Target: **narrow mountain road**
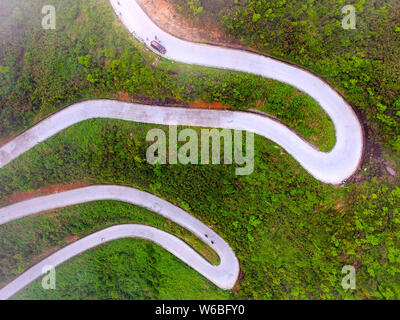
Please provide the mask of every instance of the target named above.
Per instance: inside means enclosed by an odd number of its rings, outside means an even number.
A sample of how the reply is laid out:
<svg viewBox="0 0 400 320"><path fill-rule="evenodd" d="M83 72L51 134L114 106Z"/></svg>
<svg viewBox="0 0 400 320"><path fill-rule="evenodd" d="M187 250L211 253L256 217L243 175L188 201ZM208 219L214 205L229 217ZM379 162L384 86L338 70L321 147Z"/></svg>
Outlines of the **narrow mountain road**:
<svg viewBox="0 0 400 320"><path fill-rule="evenodd" d="M188 245L177 237L152 227L141 225L120 225L102 230L75 242L58 251L26 271L6 286L0 290L0 299L7 299L37 278L42 275L42 268L47 265L56 266L78 254L105 242L121 238L132 237L150 240L160 245L180 259L222 289L231 289L235 284L239 274L239 263L234 253L227 243L215 232L198 220L180 208L151 194L129 187L106 185L100 185L75 189L60 193L36 198L17 203L0 209L0 225L27 216L53 209L89 202L103 200L113 200L125 202L140 206L157 213L183 227L194 234L205 243L209 245L220 256L220 264L216 266L209 263Z"/></svg>

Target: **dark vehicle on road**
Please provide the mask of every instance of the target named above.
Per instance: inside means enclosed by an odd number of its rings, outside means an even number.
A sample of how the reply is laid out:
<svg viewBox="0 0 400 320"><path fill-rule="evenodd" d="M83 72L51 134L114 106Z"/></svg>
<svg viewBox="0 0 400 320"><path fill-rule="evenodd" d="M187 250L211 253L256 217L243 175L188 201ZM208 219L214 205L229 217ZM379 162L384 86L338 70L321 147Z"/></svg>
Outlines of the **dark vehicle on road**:
<svg viewBox="0 0 400 320"><path fill-rule="evenodd" d="M156 41L154 40L152 41L151 42L151 46L162 54L165 54L166 52L166 48Z"/></svg>

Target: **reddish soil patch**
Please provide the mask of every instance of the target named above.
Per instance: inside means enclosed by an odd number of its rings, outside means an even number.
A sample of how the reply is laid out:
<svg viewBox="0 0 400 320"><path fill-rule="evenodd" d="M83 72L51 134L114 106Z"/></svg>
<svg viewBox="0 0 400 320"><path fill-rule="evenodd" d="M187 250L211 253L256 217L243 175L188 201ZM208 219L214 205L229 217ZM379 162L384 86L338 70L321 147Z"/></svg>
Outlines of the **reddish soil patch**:
<svg viewBox="0 0 400 320"><path fill-rule="evenodd" d="M227 105L225 105L221 103L217 102L209 103L202 101L195 101L197 102L189 103L189 106L193 108L210 109L231 109L234 107Z"/></svg>
<svg viewBox="0 0 400 320"><path fill-rule="evenodd" d="M0 205L4 203L13 203L18 202L36 197L41 196L52 194L77 188L85 186L87 186L90 184L83 182L76 182L78 183L74 183L63 185L59 185L42 188L31 192L20 193L14 194L0 201Z"/></svg>
<svg viewBox="0 0 400 320"><path fill-rule="evenodd" d="M175 36L190 41L199 42L203 42L220 45L223 44L239 48L245 48L239 41L227 38L214 21L206 18L199 21L187 19L180 14L169 0L138 0L139 4L151 19L160 27Z"/></svg>
<svg viewBox="0 0 400 320"><path fill-rule="evenodd" d="M1 147L13 139L12 137L8 137L4 138L0 138L0 147Z"/></svg>
<svg viewBox="0 0 400 320"><path fill-rule="evenodd" d="M239 274L239 275L236 283L233 289L232 290L235 295L237 295L240 290L241 286L241 282L242 282L245 276L245 275L241 268L240 267Z"/></svg>

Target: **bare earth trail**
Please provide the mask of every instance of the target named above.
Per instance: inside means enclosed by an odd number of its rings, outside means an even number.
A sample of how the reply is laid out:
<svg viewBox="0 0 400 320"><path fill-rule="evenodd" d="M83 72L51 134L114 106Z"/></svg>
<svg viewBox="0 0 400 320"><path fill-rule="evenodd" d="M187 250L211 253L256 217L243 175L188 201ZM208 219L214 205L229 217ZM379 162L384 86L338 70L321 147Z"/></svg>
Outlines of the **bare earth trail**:
<svg viewBox="0 0 400 320"><path fill-rule="evenodd" d="M251 131L273 141L281 146L290 154L315 178L325 183L338 184L350 177L359 167L363 151L363 132L359 120L348 103L326 83L316 76L304 70L279 61L249 52L189 42L176 38L157 27L134 0L110 0L114 8L129 31L148 46L155 37L168 49L165 58L185 63L219 68L251 73L274 79L292 85L312 97L330 117L335 126L336 138L336 145L329 153L321 152L282 124L274 120L261 115L244 112L157 107L106 100L93 100L81 102L70 106L49 117L0 148L0 169L4 166L36 145L75 123L94 118L108 118L147 123L222 128ZM222 263L218 267L212 266L179 239L162 231L150 227L134 225L122 225L103 230L66 247L27 271L7 286L0 290L0 297L7 298L40 275L43 263L57 265L77 254L106 241L123 237L139 237L155 241L222 288L227 289L232 288L237 278L238 270L237 260L229 246L217 235L213 233L214 237L218 240L213 247L220 256ZM74 190L51 196L54 202L43 201L41 197L0 209L0 217L4 223L17 218L45 210L48 202L50 206L63 207L78 201L79 195ZM140 194L135 198L131 195L120 200L141 205L148 208L149 203L158 204L150 210L157 212L174 221L174 217L165 213L163 200L148 194ZM182 210L176 207L186 219L176 222L200 237L206 244L210 241L203 236L211 230ZM82 194L81 202L107 199L111 199L106 190L111 186L91 187L94 193ZM225 259L230 261L229 266L224 264ZM216 276L214 268L220 268Z"/></svg>

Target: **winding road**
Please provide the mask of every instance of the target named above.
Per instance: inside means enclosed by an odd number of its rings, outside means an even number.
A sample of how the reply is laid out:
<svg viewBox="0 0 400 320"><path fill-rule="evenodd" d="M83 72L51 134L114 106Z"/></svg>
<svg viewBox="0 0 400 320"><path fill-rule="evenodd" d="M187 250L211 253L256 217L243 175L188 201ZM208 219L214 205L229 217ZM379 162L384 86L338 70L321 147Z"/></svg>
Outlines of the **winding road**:
<svg viewBox="0 0 400 320"><path fill-rule="evenodd" d="M357 170L361 161L363 149L363 133L359 120L348 103L326 83L318 77L304 70L276 60L249 52L184 41L167 33L156 26L134 0L111 0L115 12L122 13L121 19L129 31L148 46L155 37L167 48L166 58L180 62L251 73L274 79L291 85L306 93L318 102L334 123L336 136L336 146L329 152L321 152L284 125L265 116L244 112L159 107L105 100L93 100L81 102L70 106L58 112L34 126L0 148L0 169L36 145L75 123L94 118L108 118L147 123L221 128L251 131L273 141L281 146L299 162L309 173L322 182L336 184L343 182ZM147 226L131 225L117 226L100 231L62 249L24 273L8 285L0 290L0 298L7 298L41 275L41 267L45 264L57 265L77 254L104 242L123 237L139 237L154 241L168 250L220 287L226 289L232 288L237 278L239 270L238 262L231 248L215 233L189 214L167 202L152 195L131 188L112 186L89 187L83 192L79 189L26 201L0 209L0 221L3 223L45 210L90 201L109 199L124 201L142 206L160 214L184 227L195 234L206 243L215 242L212 246L220 256L222 263L218 266L212 266L183 242L177 238L162 231Z"/></svg>
<svg viewBox="0 0 400 320"><path fill-rule="evenodd" d="M290 154L315 178L326 183L339 184L352 175L359 168L363 151L363 132L359 120L349 104L326 83L316 76L306 71L267 57L243 51L187 42L176 38L158 28L143 11L135 0L119 0L120 6L116 0L110 0L117 12L122 12L122 20L129 30L148 44L156 36L168 49L166 58L187 63L247 72L278 80L294 86L314 98L330 117L335 126L336 144L330 152L321 152L278 121L260 115L243 112L211 110L199 110L179 108L167 108L125 103L117 101L91 100L72 105L60 111L22 134L7 144L0 148L0 168L37 144L69 126L78 122L94 118L111 118L132 121L168 125L172 124L179 125L213 127L251 131L273 141L281 146Z"/></svg>
<svg viewBox="0 0 400 320"><path fill-rule="evenodd" d="M277 80L297 88L312 97L330 117L335 127L336 145L329 153L318 152L313 146L293 136L288 130L284 130L281 125L274 125L265 122L247 123L247 130L260 134L282 146L288 152L314 177L323 182L337 184L342 182L353 174L358 168L362 159L363 147L363 132L360 122L350 105L328 84L317 76L307 71L277 60L261 55L250 52L185 41L177 38L161 29L150 19L135 0L109 0L117 13L121 12L121 20L131 33L140 39L155 52L150 46L150 41L156 37L161 44L166 47L167 51L165 58L185 63L232 70L250 73ZM270 131L264 126L272 126ZM267 135L263 134L268 131Z"/></svg>
<svg viewBox="0 0 400 320"><path fill-rule="evenodd" d="M65 207L88 202L103 200L113 200L125 202L140 206L157 213L183 227L194 234L216 251L220 258L220 264L216 266L209 263L182 240L170 234L149 226L137 225L118 225L95 233L63 248L26 271L9 284L0 290L0 299L7 299L37 278L42 275L42 268L47 265L51 265L55 267L74 256L105 242L121 238L132 237L150 240L160 245L180 259L222 289L231 289L236 282L239 272L239 263L234 253L227 243L215 232L198 220L180 208L151 194L129 187L106 185L99 185L77 189L24 201L0 209L0 225L27 216L53 209Z"/></svg>

